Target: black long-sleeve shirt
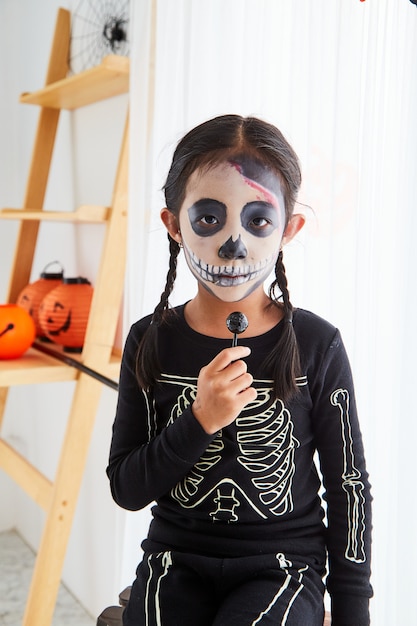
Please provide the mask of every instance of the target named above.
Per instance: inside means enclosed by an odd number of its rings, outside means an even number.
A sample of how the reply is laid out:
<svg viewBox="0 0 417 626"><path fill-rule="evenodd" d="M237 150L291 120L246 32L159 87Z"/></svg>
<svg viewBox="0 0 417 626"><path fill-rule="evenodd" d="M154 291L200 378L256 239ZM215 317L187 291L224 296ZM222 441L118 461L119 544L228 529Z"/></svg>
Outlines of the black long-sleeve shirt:
<svg viewBox="0 0 417 626"><path fill-rule="evenodd" d="M298 380L299 394L286 404L273 398L271 377L263 370L263 361L282 331L283 322L259 337L240 336L239 342L252 348L246 360L258 398L246 407L234 422L214 435L207 435L193 415L191 406L195 398L199 371L224 348L230 346L230 340L207 337L192 330L184 319L184 307L178 307L171 321L157 329L161 372L159 383L148 393L139 388L135 374L135 357L138 344L150 321L148 316L132 326L126 342L122 363L118 402L108 469L113 497L122 508L137 510L154 501L153 518L144 549L172 549L227 557L278 552L303 558L323 575L327 555L329 567L327 588L332 598L333 624L369 625L368 602L373 590L370 585L371 500L349 362L338 330L318 316L299 308L295 312L293 322L301 354L302 374ZM327 506L326 522L319 494L322 482ZM317 450L320 468L318 473L314 459Z"/></svg>

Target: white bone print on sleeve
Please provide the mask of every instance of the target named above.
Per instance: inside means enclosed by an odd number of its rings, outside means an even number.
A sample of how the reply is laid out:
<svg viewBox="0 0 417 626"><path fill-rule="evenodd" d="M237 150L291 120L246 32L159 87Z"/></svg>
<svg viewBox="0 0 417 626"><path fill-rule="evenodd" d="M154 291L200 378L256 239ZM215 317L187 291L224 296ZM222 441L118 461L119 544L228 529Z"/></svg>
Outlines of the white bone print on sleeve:
<svg viewBox="0 0 417 626"><path fill-rule="evenodd" d="M342 477L342 486L347 496L348 529L347 544L345 552L346 559L358 563L362 563L366 561L364 549L365 515L364 505L365 501L363 493L365 486L361 480L361 473L356 467L353 446L353 442L349 410L349 392L345 389L338 389L331 394L330 399L332 405L339 408L340 414L344 461Z"/></svg>

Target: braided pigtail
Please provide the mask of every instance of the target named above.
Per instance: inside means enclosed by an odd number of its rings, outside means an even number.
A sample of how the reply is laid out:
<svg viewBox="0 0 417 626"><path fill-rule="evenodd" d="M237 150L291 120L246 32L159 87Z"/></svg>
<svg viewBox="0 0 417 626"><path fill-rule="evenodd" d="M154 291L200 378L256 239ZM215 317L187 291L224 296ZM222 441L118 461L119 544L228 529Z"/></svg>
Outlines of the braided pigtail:
<svg viewBox="0 0 417 626"><path fill-rule="evenodd" d="M160 367L158 353L158 327L163 323L167 322L169 314L169 297L173 289L177 272L177 261L180 250L179 244L168 234L170 256L168 273L167 274L165 288L161 295L160 300L154 311L151 322L144 334L138 348L136 360L136 374L139 385L144 389L148 390L156 381L161 372Z"/></svg>
<svg viewBox="0 0 417 626"><path fill-rule="evenodd" d="M274 382L274 390L276 397L281 399L285 402L295 395L299 391L295 380L300 374L300 359L297 340L293 326L293 307L290 300L282 250L281 250L278 257L275 270L276 279L269 288L269 295L271 300L275 305L282 306L284 314L282 334L278 342L273 348L266 360L265 365L271 368ZM279 290L279 297L275 294ZM282 303L277 302L282 298Z"/></svg>

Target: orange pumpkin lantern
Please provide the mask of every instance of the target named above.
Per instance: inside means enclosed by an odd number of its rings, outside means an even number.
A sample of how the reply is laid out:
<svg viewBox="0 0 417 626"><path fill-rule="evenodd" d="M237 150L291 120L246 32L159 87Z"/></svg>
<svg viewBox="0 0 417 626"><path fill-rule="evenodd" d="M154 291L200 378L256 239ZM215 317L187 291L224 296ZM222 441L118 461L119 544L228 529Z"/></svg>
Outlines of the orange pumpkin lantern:
<svg viewBox="0 0 417 626"><path fill-rule="evenodd" d="M63 269L59 272L48 272L46 271L49 266L58 262L54 262L47 265L41 274L38 280L26 286L20 293L16 303L27 310L32 317L35 323L36 332L37 338L46 339L39 322L39 308L42 301L49 291L50 291L63 282Z"/></svg>
<svg viewBox="0 0 417 626"><path fill-rule="evenodd" d="M14 359L19 357L30 347L34 340L36 335L34 322L31 316L24 308L14 304L5 304L0 306L0 359Z"/></svg>
<svg viewBox="0 0 417 626"><path fill-rule="evenodd" d="M55 343L62 345L67 352L81 352L84 342L93 293L93 289L89 281L85 277L65 278L62 284L50 291L43 299L39 308L39 323L45 336Z"/></svg>

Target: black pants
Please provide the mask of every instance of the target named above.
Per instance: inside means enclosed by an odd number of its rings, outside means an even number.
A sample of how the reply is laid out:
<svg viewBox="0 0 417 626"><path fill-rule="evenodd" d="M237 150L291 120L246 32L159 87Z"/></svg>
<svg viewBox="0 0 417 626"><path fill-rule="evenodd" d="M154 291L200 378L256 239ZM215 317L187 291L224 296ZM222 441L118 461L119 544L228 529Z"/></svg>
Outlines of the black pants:
<svg viewBox="0 0 417 626"><path fill-rule="evenodd" d="M133 585L129 602L123 614L123 626L322 626L324 617L323 598L324 588L320 575L306 564L288 560L283 554L254 556L224 559L173 552L145 554L137 570L137 577Z"/></svg>

